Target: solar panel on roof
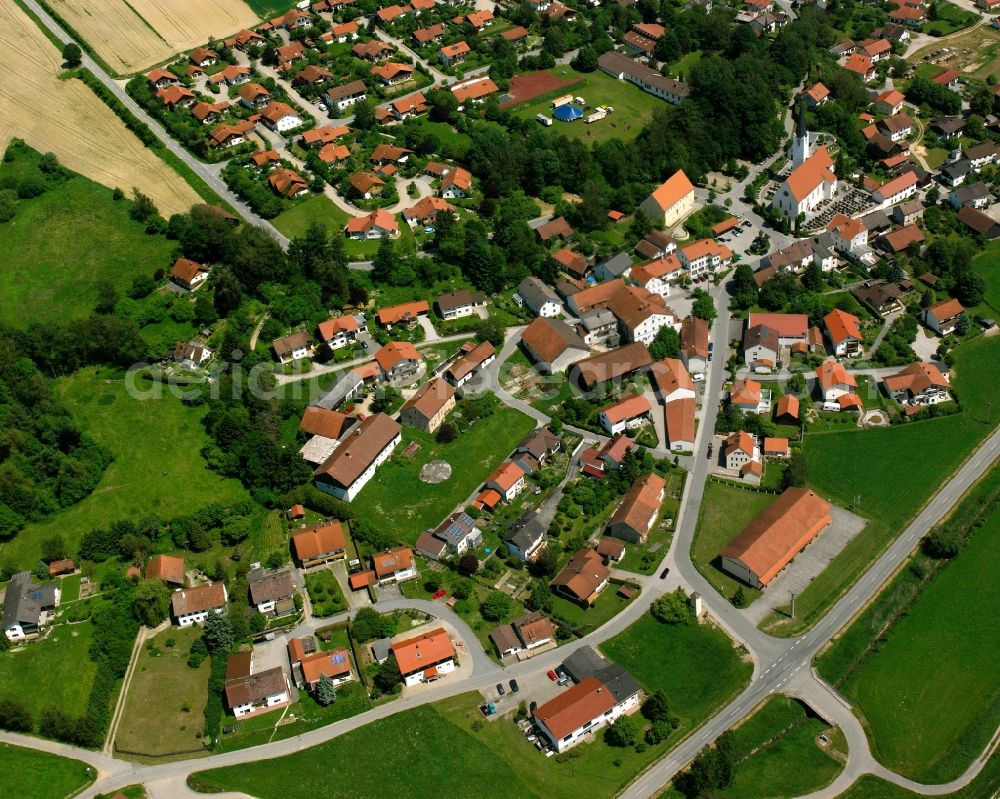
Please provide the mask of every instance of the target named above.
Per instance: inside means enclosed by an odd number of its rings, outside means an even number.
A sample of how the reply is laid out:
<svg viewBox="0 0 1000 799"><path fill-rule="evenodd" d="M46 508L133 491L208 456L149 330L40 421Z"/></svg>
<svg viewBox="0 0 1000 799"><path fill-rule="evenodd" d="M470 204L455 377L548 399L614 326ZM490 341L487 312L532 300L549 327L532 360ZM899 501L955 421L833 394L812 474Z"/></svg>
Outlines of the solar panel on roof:
<svg viewBox="0 0 1000 799"><path fill-rule="evenodd" d="M342 654L338 653L333 655L331 659L333 664L341 664L345 662L347 658Z"/></svg>

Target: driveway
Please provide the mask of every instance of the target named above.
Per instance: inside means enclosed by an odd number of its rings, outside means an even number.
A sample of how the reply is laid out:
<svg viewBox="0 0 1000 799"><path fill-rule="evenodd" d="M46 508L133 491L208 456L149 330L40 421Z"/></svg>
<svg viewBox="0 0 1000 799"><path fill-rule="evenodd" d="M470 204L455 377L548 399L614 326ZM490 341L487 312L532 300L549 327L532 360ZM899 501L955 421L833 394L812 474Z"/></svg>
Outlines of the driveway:
<svg viewBox="0 0 1000 799"><path fill-rule="evenodd" d="M345 560L338 560L331 565L331 569L344 595L350 610L354 611L358 609L371 606L370 596L368 591L354 591L350 589L348 581L347 564Z"/></svg>
<svg viewBox="0 0 1000 799"><path fill-rule="evenodd" d="M918 360L923 361L930 361L936 352L941 339L922 326L918 328L917 336L912 346Z"/></svg>
<svg viewBox="0 0 1000 799"><path fill-rule="evenodd" d="M832 523L785 568L750 607L741 612L756 625L777 608L786 606L790 601L792 593L799 595L866 526L867 520L845 509L835 506L831 509Z"/></svg>

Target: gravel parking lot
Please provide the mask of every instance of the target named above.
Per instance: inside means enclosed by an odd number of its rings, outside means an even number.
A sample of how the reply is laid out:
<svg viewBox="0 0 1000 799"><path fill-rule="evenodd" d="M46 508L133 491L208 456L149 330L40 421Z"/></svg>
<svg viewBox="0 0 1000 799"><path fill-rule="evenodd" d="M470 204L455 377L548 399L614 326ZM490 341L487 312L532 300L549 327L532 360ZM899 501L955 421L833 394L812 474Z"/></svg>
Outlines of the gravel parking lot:
<svg viewBox="0 0 1000 799"><path fill-rule="evenodd" d="M838 555L851 540L861 532L867 523L866 519L834 505L831 510L832 523L783 570L764 592L743 614L757 624L773 610L789 603L791 593L801 594L808 584L825 569L832 559Z"/></svg>

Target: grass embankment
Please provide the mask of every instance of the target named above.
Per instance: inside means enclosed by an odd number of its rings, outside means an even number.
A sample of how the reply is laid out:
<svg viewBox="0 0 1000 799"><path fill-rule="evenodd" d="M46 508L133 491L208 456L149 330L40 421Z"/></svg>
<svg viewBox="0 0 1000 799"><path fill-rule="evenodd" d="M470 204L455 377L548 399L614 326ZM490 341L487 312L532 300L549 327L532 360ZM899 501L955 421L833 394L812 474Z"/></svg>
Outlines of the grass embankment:
<svg viewBox="0 0 1000 799"><path fill-rule="evenodd" d="M958 777L982 751L994 733L1000 708L1000 687L996 680L996 664L1000 659L1000 630L995 623L1000 607L1000 588L994 576L1000 564L1000 511L995 504L1000 493L1000 469L994 469L963 501L945 525L970 536L956 558L940 564L919 553L845 633L817 660L820 673L852 701L866 726L875 757L896 772L924 783L943 783Z"/></svg>
<svg viewBox="0 0 1000 799"><path fill-rule="evenodd" d="M199 451L209 441L200 421L206 409L186 406L166 392L160 398L140 399L131 396L119 371L87 368L56 382L58 392L82 430L115 455L96 490L81 502L42 521L30 525L4 546L4 553L13 555L19 564L36 564L41 554L40 541L60 533L66 539L70 553L74 553L80 537L87 531L121 519L138 519L153 513L168 519L214 501L233 502L247 495L236 480L223 478L208 469Z"/></svg>
<svg viewBox="0 0 1000 799"><path fill-rule="evenodd" d="M813 715L798 701L781 695L770 699L733 732L737 763L731 784L725 790L712 790L712 799L781 799L785 797L804 796L832 782L842 768L842 763L818 743L819 736L830 729L826 723ZM682 794L671 788L659 799L682 799Z"/></svg>
<svg viewBox="0 0 1000 799"><path fill-rule="evenodd" d="M790 622L786 607L765 620L762 628L774 635L795 636L813 624L907 526L927 501L995 427L1000 414L988 407L1000 378L1000 339L980 337L956 349L952 383L964 407L960 414L886 428L806 434L804 449L810 486L821 495L868 518L870 522L796 599L796 619Z"/></svg>
<svg viewBox="0 0 1000 799"><path fill-rule="evenodd" d="M94 781L95 773L83 762L53 755L35 750L0 744L0 760L3 764L5 773L3 791L4 799L61 799L74 795Z"/></svg>
<svg viewBox="0 0 1000 799"><path fill-rule="evenodd" d="M952 793L942 795L940 799L995 799L997 788L1000 783L1000 753L994 753L974 779L965 787ZM920 799L927 795L916 793L873 776L867 775L860 779L837 799Z"/></svg>
<svg viewBox="0 0 1000 799"><path fill-rule="evenodd" d="M743 528L776 499L775 495L742 488L736 485L709 480L706 484L691 552L692 560L698 570L720 594L728 598L740 587L748 603L759 597L761 592L743 584L721 570L718 564L718 554Z"/></svg>
<svg viewBox="0 0 1000 799"><path fill-rule="evenodd" d="M380 467L377 479L371 481L352 503L356 515L377 527L389 530L402 541L413 544L421 532L436 525L459 504L464 502L481 483L534 427L534 421L514 409L500 408L493 415L478 421L467 431L448 444L437 443L432 435L404 426L402 441L389 462ZM420 480L420 468L431 460L445 460L452 466L451 476L441 484L429 485ZM420 449L412 458L403 454L411 441L420 445Z"/></svg>
<svg viewBox="0 0 1000 799"><path fill-rule="evenodd" d="M0 226L0 318L17 328L57 320L84 318L93 312L98 300L98 283L107 280L123 295L135 278L168 267L175 244L162 236L145 234L143 225L128 216L129 202L112 200L112 191L80 176L75 176L35 198L19 201L16 219ZM0 178L12 174L7 163L0 166Z"/></svg>
<svg viewBox="0 0 1000 799"><path fill-rule="evenodd" d="M147 642L141 649L129 688L115 742L115 751L147 757L154 757L196 752L203 748L200 734L204 727L203 710L208 698L208 684L211 668L211 661L207 658L195 670L186 664L191 645L202 633L199 627L180 629L171 627ZM150 712L151 705L156 707L156 712Z"/></svg>

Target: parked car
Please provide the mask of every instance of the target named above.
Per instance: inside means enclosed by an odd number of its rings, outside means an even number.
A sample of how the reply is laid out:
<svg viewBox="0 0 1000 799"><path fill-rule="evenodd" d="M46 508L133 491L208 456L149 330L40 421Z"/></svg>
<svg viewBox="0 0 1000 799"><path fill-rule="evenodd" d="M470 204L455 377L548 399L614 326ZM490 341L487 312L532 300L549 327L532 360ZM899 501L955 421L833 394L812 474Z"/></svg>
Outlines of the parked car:
<svg viewBox="0 0 1000 799"><path fill-rule="evenodd" d="M512 693L516 693L519 692L519 687L516 679L511 679L509 682L509 686Z"/></svg>
<svg viewBox="0 0 1000 799"><path fill-rule="evenodd" d="M547 673L548 678L553 681L557 681L558 677L557 673L553 670L549 670Z"/></svg>
<svg viewBox="0 0 1000 799"><path fill-rule="evenodd" d="M660 574L660 579L666 579L668 575L670 570L667 566Z"/></svg>
<svg viewBox="0 0 1000 799"><path fill-rule="evenodd" d="M496 689L499 695L501 696L505 695L506 692L502 683L497 683L496 685Z"/></svg>
<svg viewBox="0 0 1000 799"><path fill-rule="evenodd" d="M529 713L533 715L537 709L538 705L537 701L532 701L529 706Z"/></svg>

